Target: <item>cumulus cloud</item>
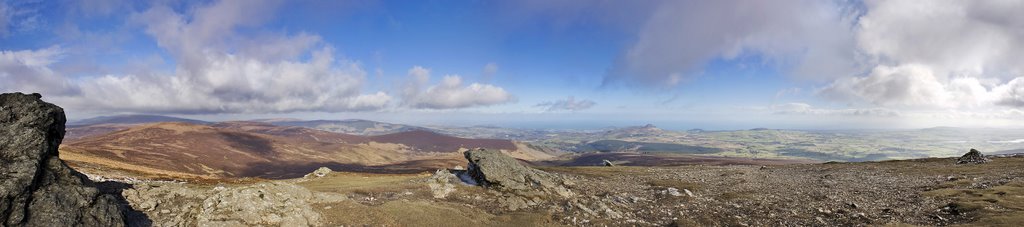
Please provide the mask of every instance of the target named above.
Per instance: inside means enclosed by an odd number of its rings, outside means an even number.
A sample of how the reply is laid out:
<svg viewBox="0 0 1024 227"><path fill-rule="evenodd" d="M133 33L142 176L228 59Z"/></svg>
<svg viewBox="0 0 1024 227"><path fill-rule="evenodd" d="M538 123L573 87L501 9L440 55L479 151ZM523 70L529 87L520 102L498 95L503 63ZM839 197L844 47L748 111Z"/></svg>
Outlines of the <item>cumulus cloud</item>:
<svg viewBox="0 0 1024 227"><path fill-rule="evenodd" d="M54 46L48 48L36 50L6 51L0 51L0 82L0 91L5 92L38 92L47 94L62 95L74 95L79 93L78 89L73 85L71 81L52 70L48 66L59 59L63 55L63 51L60 47Z"/></svg>
<svg viewBox="0 0 1024 227"><path fill-rule="evenodd" d="M569 96L567 99L544 102L534 105L537 107L543 107L546 111L550 112L561 111L576 111L588 109L596 105L596 102L589 100L583 99L577 101L573 96Z"/></svg>
<svg viewBox="0 0 1024 227"><path fill-rule="evenodd" d="M1016 1L967 1L942 0L925 2L911 1L866 1L867 13L861 17L857 26L857 39L859 47L882 65L920 64L929 67L940 77L983 74L1005 78L1017 77L1024 73L1024 60L1016 56L1024 50L1024 14L1019 13L1019 9L1024 8L1024 2Z"/></svg>
<svg viewBox="0 0 1024 227"><path fill-rule="evenodd" d="M882 106L948 108L977 108L998 105L1020 107L1022 103L1018 90L1020 78L1024 75L1024 59L1014 56L1024 50L1024 16L1014 10L1024 7L1024 3L1012 1L865 1L867 12L860 18L855 30L858 49L870 57L869 62L876 66L866 75L838 79L821 90L820 94L830 99L854 103L869 103Z"/></svg>
<svg viewBox="0 0 1024 227"><path fill-rule="evenodd" d="M1023 106L1018 78L1024 77L1024 60L1016 55L1024 50L1024 15L1016 11L1024 7L1024 1L967 1L945 0L923 2L902 0L832 1L787 0L783 1L756 1L734 0L708 2L683 0L679 1L649 1L644 3L654 7L634 7L647 13L625 15L641 27L637 30L623 29L629 33L635 33L634 41L623 50L604 78L605 84L618 83L668 88L675 87L691 76L698 75L713 61L726 61L753 56L775 66L795 79L824 83L815 94L827 99L852 104L904 109L989 108L997 106L1016 107ZM580 12L599 11L612 3L598 1L589 3L559 3L542 8L532 7L541 16L555 12L583 17L588 15Z"/></svg>
<svg viewBox="0 0 1024 227"><path fill-rule="evenodd" d="M360 111L381 109L392 99L384 92L364 94L360 91L365 81L366 73L358 62L335 59L333 47L322 43L320 36L303 33L293 35L263 32L258 35L243 34L238 30L260 25L273 11L275 2L259 2L232 0L224 0L195 7L186 13L179 13L168 7L159 5L131 16L132 20L157 42L158 46L170 53L176 65L174 72L151 72L136 74L111 74L78 79L61 92L42 90L44 94L60 104L78 109L110 111L195 114L204 113L250 113L310 111ZM54 73L50 66L54 62L56 49L21 52L4 52L1 69L6 77L13 77L24 90L35 86L45 87L67 79Z"/></svg>
<svg viewBox="0 0 1024 227"><path fill-rule="evenodd" d="M761 1L728 0L724 1L666 1L655 10L637 34L637 41L628 47L618 59L605 79L605 83L620 82L636 84L671 87L677 85L687 77L697 73L709 62L716 59L730 60L746 55L757 55L782 65L792 65L792 73L798 76L811 78L834 77L853 74L860 68L854 60L856 56L850 28L854 14L832 1Z"/></svg>
<svg viewBox="0 0 1024 227"><path fill-rule="evenodd" d="M792 0L788 1L756 1L734 0L708 2L707 1L651 1L655 6L636 34L635 40L623 51L605 77L605 83L621 83L673 88L690 76L699 74L713 61L755 56L778 67L793 78L825 83L816 94L828 99L853 104L905 109L984 108L995 106L1022 106L1015 81L1024 76L1024 60L1016 55L1024 51L1024 16L1017 11L1024 7L1024 1L967 1L945 0L924 2L899 0L893 1L870 0L862 2Z"/></svg>
<svg viewBox="0 0 1024 227"><path fill-rule="evenodd" d="M1007 106L1019 108L1024 108L1024 78L1016 78L1002 86L1000 86L994 89L998 97L997 104Z"/></svg>
<svg viewBox="0 0 1024 227"><path fill-rule="evenodd" d="M853 77L840 79L822 90L821 93L833 98L853 102L864 101L883 106L902 106L949 107L949 94L943 84L938 81L934 74L929 68L917 65L909 65L898 67L877 67L866 77Z"/></svg>
<svg viewBox="0 0 1024 227"><path fill-rule="evenodd" d="M472 83L463 87L462 77L455 75L448 75L443 77L439 84L433 85L428 85L430 77L430 70L419 66L415 66L408 71L410 80L403 89L403 103L407 106L414 108L429 109L452 109L494 105L507 103L515 101L514 97L502 88L488 84Z"/></svg>
<svg viewBox="0 0 1024 227"><path fill-rule="evenodd" d="M879 66L866 76L840 79L818 91L818 94L830 99L843 101L853 105L865 103L878 106L896 107L920 109L953 109L986 108L998 105L1014 107L1024 107L1024 78L1015 78L1005 83L1000 83L996 80L987 80L983 78L968 76L959 76L952 78L944 78L935 72L932 67L924 65L908 64L895 67Z"/></svg>

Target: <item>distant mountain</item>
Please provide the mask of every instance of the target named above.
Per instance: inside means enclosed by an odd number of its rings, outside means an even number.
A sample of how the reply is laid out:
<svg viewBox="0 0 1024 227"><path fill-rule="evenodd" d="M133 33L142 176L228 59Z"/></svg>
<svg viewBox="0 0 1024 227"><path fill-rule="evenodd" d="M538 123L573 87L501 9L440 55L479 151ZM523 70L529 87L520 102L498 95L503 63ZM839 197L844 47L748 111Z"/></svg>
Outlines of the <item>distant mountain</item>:
<svg viewBox="0 0 1024 227"><path fill-rule="evenodd" d="M210 124L209 122L198 120L165 116L155 115L118 115L114 116L104 116L85 119L67 123L68 127L84 126L104 124L140 124L164 122L178 122L196 124Z"/></svg>
<svg viewBox="0 0 1024 227"><path fill-rule="evenodd" d="M420 130L413 130L391 134L369 137L372 141L384 143L404 144L419 150L427 151L438 150L457 150L461 148L484 148L496 150L517 150L515 145L511 140L491 139L467 139L445 135L430 131Z"/></svg>
<svg viewBox="0 0 1024 227"><path fill-rule="evenodd" d="M1011 150L1005 150L993 152L990 154L988 155L997 155L1016 154L1024 154L1024 149L1013 149Z"/></svg>
<svg viewBox="0 0 1024 227"><path fill-rule="evenodd" d="M65 129L66 132L63 140L68 142L90 137L95 136L102 135L130 128L134 125L131 124L99 124L95 125L86 125L70 126Z"/></svg>
<svg viewBox="0 0 1024 227"><path fill-rule="evenodd" d="M295 126L280 126L259 122L232 121L206 125L175 122L147 124L124 127L109 133L78 138L61 145L61 158L77 167L97 169L101 171L114 169L141 176L161 176L179 178L219 178L252 177L279 178L300 176L322 166L327 166L337 170L390 172L418 172L464 164L465 160L459 152L461 148L484 148L504 151L517 158L528 159L551 158L550 154L537 151L508 140L459 138L428 131L417 130L377 136L364 136L330 132ZM82 127L85 128L99 127L104 125Z"/></svg>
<svg viewBox="0 0 1024 227"><path fill-rule="evenodd" d="M284 120L266 121L264 122L279 126L294 126L303 127L333 132L357 135L364 135L369 136L389 134L408 131L419 130L429 130L429 129L421 127L372 121L355 119L348 120L330 120L292 121Z"/></svg>

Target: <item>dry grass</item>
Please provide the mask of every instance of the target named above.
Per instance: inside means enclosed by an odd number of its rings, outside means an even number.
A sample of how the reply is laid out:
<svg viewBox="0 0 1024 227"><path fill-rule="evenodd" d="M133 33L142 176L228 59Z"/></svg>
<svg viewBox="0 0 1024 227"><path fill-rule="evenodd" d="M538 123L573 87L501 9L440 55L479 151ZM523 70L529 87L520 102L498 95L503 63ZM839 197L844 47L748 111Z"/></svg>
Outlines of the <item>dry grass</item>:
<svg viewBox="0 0 1024 227"><path fill-rule="evenodd" d="M961 179L940 184L936 189L923 192L922 195L932 197L952 200L950 205L958 211L964 213L976 220L961 226L1020 226L1024 221L1024 182L1018 181L983 189L969 187L975 182L970 179ZM983 165L972 165L960 167L966 171L981 170Z"/></svg>
<svg viewBox="0 0 1024 227"><path fill-rule="evenodd" d="M375 174L361 173L339 172L334 172L326 176L315 180L297 183L300 185L314 191L342 193L359 193L363 194L390 191L398 191L423 188L424 184L415 182L412 180L419 178L427 177L429 175L397 174Z"/></svg>
<svg viewBox="0 0 1024 227"><path fill-rule="evenodd" d="M153 178L160 178L186 180L197 179L213 179L217 177L193 174L159 169L122 162L115 161L107 158L100 158L82 154L78 152L70 152L67 150L60 150L59 158L74 165L77 163L87 163L93 165L97 165L112 169L120 170L124 171L152 177Z"/></svg>

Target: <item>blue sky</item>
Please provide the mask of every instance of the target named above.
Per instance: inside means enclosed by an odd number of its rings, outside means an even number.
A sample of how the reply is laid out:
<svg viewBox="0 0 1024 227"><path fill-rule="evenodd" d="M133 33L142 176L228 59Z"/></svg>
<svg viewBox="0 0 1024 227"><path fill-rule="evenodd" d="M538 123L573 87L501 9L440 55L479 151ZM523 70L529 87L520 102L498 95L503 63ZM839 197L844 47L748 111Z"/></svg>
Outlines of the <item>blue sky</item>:
<svg viewBox="0 0 1024 227"><path fill-rule="evenodd" d="M0 8L0 91L38 92L66 109L70 118L133 113L170 115L215 120L285 117L311 119L359 118L412 124L487 125L541 128L593 128L654 123L666 128L741 129L759 127L806 129L960 127L1021 127L1024 114L1024 62L1014 56L1024 50L1024 18L1015 12L1024 8L1021 1L745 1L506 1L126 1L122 0L44 1L4 0Z"/></svg>

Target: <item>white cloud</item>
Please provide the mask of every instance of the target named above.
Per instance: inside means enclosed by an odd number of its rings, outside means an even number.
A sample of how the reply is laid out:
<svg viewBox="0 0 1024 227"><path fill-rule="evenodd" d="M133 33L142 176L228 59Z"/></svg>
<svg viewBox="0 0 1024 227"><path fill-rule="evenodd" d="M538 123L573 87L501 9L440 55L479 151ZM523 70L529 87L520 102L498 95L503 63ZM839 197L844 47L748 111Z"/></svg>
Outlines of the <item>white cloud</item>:
<svg viewBox="0 0 1024 227"><path fill-rule="evenodd" d="M60 47L54 46L48 48L36 50L6 51L0 51L0 82L0 92L12 92L17 91L31 93L41 93L57 95L73 95L78 93L77 89L71 81L55 72L47 66L60 59L63 51Z"/></svg>
<svg viewBox="0 0 1024 227"><path fill-rule="evenodd" d="M953 105L949 103L950 95L943 84L939 81L928 67L917 65L909 65L897 67L889 67L883 66L877 67L866 77L852 77L840 79L823 89L820 93L832 98L852 102L860 102L865 101L875 105L886 106L933 107L941 108Z"/></svg>
<svg viewBox="0 0 1024 227"><path fill-rule="evenodd" d="M785 1L755 1L733 0L708 2L707 1L647 1L656 7L637 7L650 13L627 15L644 18L633 42L620 55L605 78L605 83L620 83L670 88L705 70L709 62L755 56L777 66L793 78L826 83L817 93L821 97L854 105L904 109L986 109L1001 106L1024 107L1024 90L1018 90L1018 78L1024 78L1024 59L1017 56L1024 51L1024 15L1018 12L1024 5L1022 1L967 1L945 0L923 2L908 0L870 0L862 2L789 0ZM575 13L599 10L609 2L582 4L562 4L534 10L542 16L549 11ZM788 91L776 95L787 95Z"/></svg>
<svg viewBox="0 0 1024 227"><path fill-rule="evenodd" d="M856 73L860 67L854 59L856 55L850 28L852 24L851 12L829 1L758 1L729 0L725 1L666 1L654 11L637 35L637 41L623 52L606 78L606 83L614 82L669 87L676 86L688 76L698 73L709 62L716 59L733 59L749 54L755 54L782 65L792 65L792 73L802 78L833 78Z"/></svg>
<svg viewBox="0 0 1024 227"><path fill-rule="evenodd" d="M859 20L855 30L858 49L870 57L869 62L876 65L868 75L838 79L819 93L833 99L854 103L863 102L884 106L944 108L988 108L998 105L1019 107L1024 105L1017 89L1024 74L1024 60L1016 56L1024 50L1024 15L1016 11L1024 6L1024 2L1014 1L956 1L945 0L924 2L914 1L866 1L867 12Z"/></svg>
<svg viewBox="0 0 1024 227"><path fill-rule="evenodd" d="M868 12L860 19L857 28L857 37L858 45L865 53L869 54L882 64L894 65L911 64L919 64L929 66L941 78L959 75L977 76L981 75L1001 77L1005 79L1018 76L1024 73L1024 60L1016 56L1024 50L1024 15L1019 12L1024 6L1024 2L1016 1L970 1L941 0L924 2L914 1L867 1Z"/></svg>
<svg viewBox="0 0 1024 227"><path fill-rule="evenodd" d="M998 97L997 104L1007 106L1018 108L1024 108L1024 78L1019 77L1012 80L1004 85L998 87L994 90Z"/></svg>
<svg viewBox="0 0 1024 227"><path fill-rule="evenodd" d="M303 33L293 35L262 32L255 36L239 33L240 27L255 27L273 13L274 2L259 2L232 0L225 0L191 8L187 14L178 13L168 7L158 5L130 17L155 39L159 46L170 53L177 66L173 72L149 72L137 74L112 74L77 79L65 89L77 94L42 89L42 94L61 105L81 110L195 114L218 113L250 113L316 111L359 111L382 109L392 98L384 92L362 94L360 90L365 82L366 73L358 62L335 59L331 45L322 44L320 36ZM2 75L13 78L21 88L30 89L34 86L49 87L54 83L68 80L51 69L58 51L46 50L19 52L4 52Z"/></svg>
<svg viewBox="0 0 1024 227"><path fill-rule="evenodd" d="M596 105L595 101L583 99L577 101L573 96L569 96L567 99L544 102L537 104L536 107L544 107L546 111L550 112L561 111L576 111L588 109Z"/></svg>
<svg viewBox="0 0 1024 227"><path fill-rule="evenodd" d="M463 87L462 77L455 75L448 75L443 77L439 84L435 85L431 85L423 89L429 81L430 74L430 70L419 66L415 66L408 71L410 82L407 83L403 89L404 104L410 107L425 109L452 109L494 105L507 103L515 101L514 97L502 88L488 84L473 83Z"/></svg>

